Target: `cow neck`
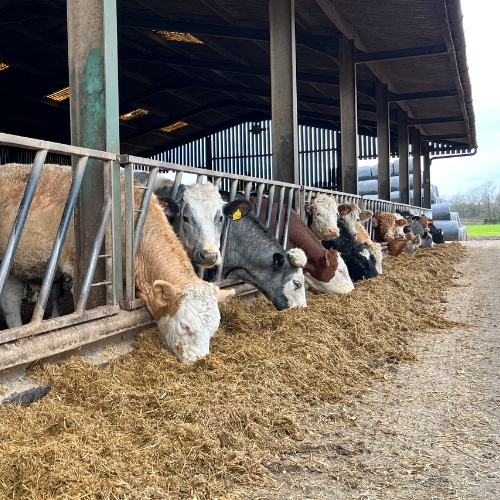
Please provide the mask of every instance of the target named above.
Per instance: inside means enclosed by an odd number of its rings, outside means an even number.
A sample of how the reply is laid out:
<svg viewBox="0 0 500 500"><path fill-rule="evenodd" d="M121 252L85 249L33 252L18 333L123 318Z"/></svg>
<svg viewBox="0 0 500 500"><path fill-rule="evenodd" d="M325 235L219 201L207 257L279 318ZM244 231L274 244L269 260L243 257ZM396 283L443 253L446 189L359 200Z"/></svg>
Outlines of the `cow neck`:
<svg viewBox="0 0 500 500"><path fill-rule="evenodd" d="M294 248L300 248L306 253L307 259L307 263L304 270L312 275L316 276L316 270L314 265L321 261L327 251L311 230L294 210L291 210L290 215L289 230L288 235L287 250ZM276 225L276 219L278 204L274 201L270 228L274 232ZM287 209L287 205L283 205L283 216L281 222L279 235L281 241L283 233L285 214ZM261 214L266 214L267 210L268 200L264 198L262 201Z"/></svg>
<svg viewBox="0 0 500 500"><path fill-rule="evenodd" d="M136 288L139 296L144 299L156 320L167 315L172 316L177 310L180 305L181 299L180 295L186 287L201 280L196 275L189 259L181 243L172 229L155 197L153 197L146 218L140 243L138 249L135 262ZM155 280L166 281L174 285L178 292L178 300L170 307L157 307L153 299L152 285ZM136 202L136 206L139 206L140 198Z"/></svg>

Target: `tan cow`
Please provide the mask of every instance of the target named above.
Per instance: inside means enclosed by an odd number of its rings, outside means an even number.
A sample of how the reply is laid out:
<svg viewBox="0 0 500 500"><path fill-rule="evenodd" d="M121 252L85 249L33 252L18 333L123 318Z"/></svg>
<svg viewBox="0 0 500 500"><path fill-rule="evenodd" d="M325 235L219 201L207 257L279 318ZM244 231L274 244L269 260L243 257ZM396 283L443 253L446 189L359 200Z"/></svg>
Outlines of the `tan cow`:
<svg viewBox="0 0 500 500"><path fill-rule="evenodd" d="M374 256L376 269L379 274L382 274L382 262L383 258L382 249L380 244L372 241L368 233L365 228L361 223L369 220L373 216L373 212L369 210L363 210L362 212L358 205L351 203L344 203L338 207L339 218L343 220L351 234L356 237L356 243L359 244L367 243L370 253Z"/></svg>
<svg viewBox="0 0 500 500"><path fill-rule="evenodd" d="M136 289L138 297L142 298L157 323L163 341L181 362L191 363L208 354L210 339L218 328L220 321L218 302L234 295L234 291L224 292L212 284L200 280L195 274L188 256L171 228L154 194L146 218L135 262ZM43 169L20 242L15 257L11 273L0 298L0 304L9 327L21 326L19 308L22 296L17 293L21 284L24 289L24 281L41 282L59 224L71 182L71 168L47 164ZM0 256L3 256L32 165L9 164L0 168ZM73 232L71 227L62 249L58 271L71 279L73 275L74 253ZM139 205L144 194L143 190L135 190L135 204ZM122 193L122 220L124 217L124 197Z"/></svg>
<svg viewBox="0 0 500 500"><path fill-rule="evenodd" d="M372 225L375 229L375 238L376 242L387 242L393 240L395 236L395 231L396 225L400 226L404 226L408 223L404 220L397 220L394 213L386 212L382 212L377 210L375 215L372 219Z"/></svg>
<svg viewBox="0 0 500 500"><path fill-rule="evenodd" d="M398 256L404 251L411 254L415 254L420 246L421 240L419 235L407 234L404 240L400 239L396 239L392 240L387 243L388 254L392 256Z"/></svg>

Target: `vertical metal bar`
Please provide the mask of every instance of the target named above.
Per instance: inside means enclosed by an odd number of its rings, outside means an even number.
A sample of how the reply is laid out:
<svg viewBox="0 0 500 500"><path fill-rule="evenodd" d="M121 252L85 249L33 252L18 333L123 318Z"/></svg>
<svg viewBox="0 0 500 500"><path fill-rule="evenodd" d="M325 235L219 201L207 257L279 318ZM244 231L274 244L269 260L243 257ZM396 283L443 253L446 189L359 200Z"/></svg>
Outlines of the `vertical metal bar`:
<svg viewBox="0 0 500 500"><path fill-rule="evenodd" d="M31 323L38 323L42 319L60 256L70 223L73 216L73 212L84 176L88 158L87 156L79 158L73 177L72 183L62 215L60 224L55 239L47 266L47 269L41 287L39 296L33 312Z"/></svg>
<svg viewBox="0 0 500 500"><path fill-rule="evenodd" d="M124 164L125 190L125 233L126 237L125 246L125 274L125 299L132 302L135 298L135 270L134 245L134 183L133 172L131 163Z"/></svg>
<svg viewBox="0 0 500 500"><path fill-rule="evenodd" d="M279 240L280 227L281 223L283 208L284 199L285 191L286 188L284 186L280 188L278 203L277 218L276 222L275 237Z"/></svg>
<svg viewBox="0 0 500 500"><path fill-rule="evenodd" d="M81 314L85 309L91 286L92 279L99 256L99 252L101 248L109 218L111 210L112 202L111 198L108 198L103 207L101 218L101 223L97 232L92 250L88 267L83 280L79 299L75 308L75 313Z"/></svg>
<svg viewBox="0 0 500 500"><path fill-rule="evenodd" d="M270 184L268 204L265 223L266 227L269 227L270 225L271 218L273 206L275 187L274 183L271 186Z"/></svg>
<svg viewBox="0 0 500 500"><path fill-rule="evenodd" d="M390 201L390 141L389 118L389 98L387 85L377 81L376 88L377 120L378 157L378 192L379 198Z"/></svg>
<svg viewBox="0 0 500 500"><path fill-rule="evenodd" d="M0 294L2 290L6 279L12 267L13 261L13 257L17 249L28 214L44 164L45 159L47 154L47 150L39 150L36 154L33 164L19 208L11 232L0 266Z"/></svg>
<svg viewBox="0 0 500 500"><path fill-rule="evenodd" d="M421 136L420 129L413 127L412 132L412 139L413 161L413 205L418 207L422 207L422 193L421 170L421 149L420 145L421 141Z"/></svg>
<svg viewBox="0 0 500 500"><path fill-rule="evenodd" d="M148 180L147 188L145 191L135 229L134 236L133 255L135 260L143 229L149 207L150 202L153 192L155 182L158 171L158 167L151 168L150 174Z"/></svg>
<svg viewBox="0 0 500 500"><path fill-rule="evenodd" d="M246 182L245 185L245 199L248 200L250 199L251 190L252 186L252 182Z"/></svg>
<svg viewBox="0 0 500 500"><path fill-rule="evenodd" d="M423 188L424 193L423 202L423 207L427 208L431 208L431 192L430 169L430 163L429 146L428 142L422 142L423 167L423 177L424 181Z"/></svg>
<svg viewBox="0 0 500 500"><path fill-rule="evenodd" d="M175 176L174 184L173 184L171 192L171 197L174 201L176 199L177 193L182 180L182 171L178 171Z"/></svg>
<svg viewBox="0 0 500 500"><path fill-rule="evenodd" d="M282 245L285 250L287 248L289 229L291 212L294 194L294 189L290 188L288 193L287 208L285 216L283 237L282 241Z"/></svg>
<svg viewBox="0 0 500 500"><path fill-rule="evenodd" d="M265 185L263 182L258 185L257 192L256 209L255 209L257 217L261 218L260 217L260 210L261 210L263 194Z"/></svg>

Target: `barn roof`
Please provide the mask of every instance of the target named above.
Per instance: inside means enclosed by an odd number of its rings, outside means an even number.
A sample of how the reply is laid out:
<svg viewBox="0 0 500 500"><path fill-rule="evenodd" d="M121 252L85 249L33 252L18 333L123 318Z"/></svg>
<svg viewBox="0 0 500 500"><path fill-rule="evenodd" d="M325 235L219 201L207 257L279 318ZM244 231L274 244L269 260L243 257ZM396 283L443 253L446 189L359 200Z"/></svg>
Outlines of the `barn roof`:
<svg viewBox="0 0 500 500"><path fill-rule="evenodd" d="M121 148L123 153L147 156L241 122L270 118L269 0L118 0L118 32ZM382 81L389 86L391 126L396 133L396 106L402 106L409 114L409 124L419 126L424 138L456 144L459 148L470 149L477 147L472 95L467 64L460 0L420 0L416 2L401 0L296 0L297 77L299 123L339 129L339 102L338 39L343 35L354 40L357 51L358 113L360 132L373 136L376 131L375 82ZM65 0L0 0L0 131L65 143L70 143L69 101L64 90L68 85L68 61ZM63 95L47 97L61 90Z"/></svg>

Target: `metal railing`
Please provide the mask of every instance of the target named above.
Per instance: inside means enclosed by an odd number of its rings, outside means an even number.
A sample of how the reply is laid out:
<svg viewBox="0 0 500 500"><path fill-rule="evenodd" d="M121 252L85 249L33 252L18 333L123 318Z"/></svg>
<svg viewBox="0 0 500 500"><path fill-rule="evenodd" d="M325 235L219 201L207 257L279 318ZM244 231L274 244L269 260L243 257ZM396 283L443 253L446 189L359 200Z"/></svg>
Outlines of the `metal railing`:
<svg viewBox="0 0 500 500"><path fill-rule="evenodd" d="M0 133L0 145L24 148L36 152L31 172L12 232L0 266L0 293L9 274L16 251L47 153L63 155L77 160L73 173L73 181L66 203L33 316L29 324L0 333L0 344L118 313L120 306L125 309L134 309L144 305L143 301L136 298L134 264L141 233L158 172L171 172L173 176L172 195L174 199L185 174L194 174L197 184L209 180L220 190L228 185L225 197L229 202L240 196L248 200L252 198L257 214L260 213L264 196L268 198L268 208L262 218L267 227L271 225L273 202L277 203L275 236L278 237L282 219L284 223L284 231L279 243L286 248L291 210L295 209L305 222L306 216L304 205L320 192L335 197L338 203L356 203L362 209L389 211L414 209L415 213L429 215L431 211L398 203L371 199L321 188L287 183L239 174L210 170L132 156L115 154L32 139ZM42 321L60 253L69 228L82 178L89 159L102 161L105 173L104 192L104 202L88 265L83 277L81 291L77 299L74 312L63 317ZM121 200L118 195L117 182L119 165L123 166L125 207L125 241L124 270L125 289L122 297L119 292L121 288L122 262L116 260L117 247L121 248ZM84 310L92 286L107 286L106 305L88 311ZM91 282L99 258L104 258L106 263L106 279L98 283ZM135 168L150 170L150 175L146 186L134 185L133 172ZM221 239L221 256L223 262L230 221L226 220ZM142 190L141 206L134 206L134 189ZM223 286L221 263L216 276L216 282ZM103 239L105 243L105 254L99 255ZM367 230L372 230L370 221Z"/></svg>
<svg viewBox="0 0 500 500"><path fill-rule="evenodd" d="M49 153L66 156L74 160L75 166L72 170L72 182L62 214L35 307L29 323L0 333L0 344L86 321L116 314L119 310L117 299L121 284L121 264L117 265L114 258L116 246L121 242L121 226L119 216L120 199L113 199L113 173L117 174L116 158L115 154L0 133L0 145L27 149L35 152L35 158L17 214L0 266L0 294L3 289L12 267L16 253L46 158ZM75 206L89 159L102 161L105 179L103 197L104 201L99 226L95 235L88 265L83 276L82 284L74 312L65 316L42 321L64 243L71 225ZM90 291L92 286L106 286L106 305L89 311L85 310ZM105 259L106 279L99 283L91 283L99 257ZM105 238L105 253L100 255L102 244Z"/></svg>

